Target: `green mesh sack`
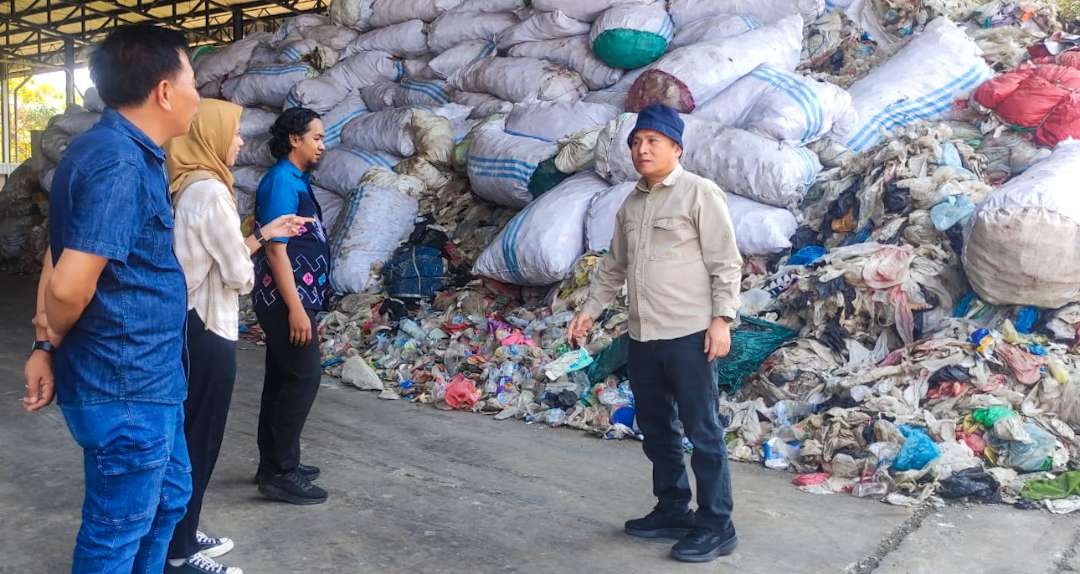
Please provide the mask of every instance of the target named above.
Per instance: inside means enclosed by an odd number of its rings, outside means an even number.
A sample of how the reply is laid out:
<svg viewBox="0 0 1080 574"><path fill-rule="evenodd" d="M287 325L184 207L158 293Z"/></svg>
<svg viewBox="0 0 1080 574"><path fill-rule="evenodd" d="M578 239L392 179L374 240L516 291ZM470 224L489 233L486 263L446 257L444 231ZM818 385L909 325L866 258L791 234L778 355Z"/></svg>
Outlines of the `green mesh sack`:
<svg viewBox="0 0 1080 574"><path fill-rule="evenodd" d="M657 60L667 51L669 41L662 36L654 33L628 29L620 28L605 31L597 37L593 44L593 53L606 64L613 68L628 70L642 67L650 64Z"/></svg>
<svg viewBox="0 0 1080 574"><path fill-rule="evenodd" d="M566 174L558 170L555 165L554 158L551 158L538 164L538 165L531 177L528 186L528 190L534 199L549 191L558 185L573 174Z"/></svg>
<svg viewBox="0 0 1080 574"><path fill-rule="evenodd" d="M753 318L741 317L739 326L732 330L730 353L726 357L716 360L713 365L714 377L721 391L733 394L741 388L748 378L755 374L767 358L780 347L797 336L797 332L781 325Z"/></svg>
<svg viewBox="0 0 1080 574"><path fill-rule="evenodd" d="M616 339L606 348L596 355L592 364L587 368L586 373L591 383L595 384L603 381L610 375L625 367L628 363L629 341L628 335L624 334Z"/></svg>

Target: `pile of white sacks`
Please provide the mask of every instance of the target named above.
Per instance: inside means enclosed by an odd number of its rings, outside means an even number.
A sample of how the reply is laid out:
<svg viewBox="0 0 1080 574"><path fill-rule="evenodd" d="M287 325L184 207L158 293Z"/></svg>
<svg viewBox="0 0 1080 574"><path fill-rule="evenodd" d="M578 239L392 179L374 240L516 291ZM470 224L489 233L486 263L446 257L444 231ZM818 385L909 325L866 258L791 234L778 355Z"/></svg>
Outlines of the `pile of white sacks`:
<svg viewBox="0 0 1080 574"><path fill-rule="evenodd" d="M456 170L466 175L475 196L520 211L475 263L475 273L522 285L548 285L564 279L582 254L608 248L616 211L637 180L625 141L636 120L634 112L655 101L669 104L685 115L683 166L717 182L727 193L740 249L749 256L785 251L799 223L798 205L823 169L835 168L849 156L873 146L885 132L922 120L938 118L991 74L974 43L948 19L935 20L877 69L846 89L799 74L805 27L827 12L825 0L532 0L437 0L334 0L328 16L306 15L289 19L278 32L259 34L197 57L194 64L201 93L244 105L242 132L247 142L235 172L241 212L251 214L256 186L273 160L268 151L268 129L282 109L302 105L323 114L328 152L312 179L331 234L337 290L350 293L373 287L371 271L409 235L423 195L438 193Z"/></svg>

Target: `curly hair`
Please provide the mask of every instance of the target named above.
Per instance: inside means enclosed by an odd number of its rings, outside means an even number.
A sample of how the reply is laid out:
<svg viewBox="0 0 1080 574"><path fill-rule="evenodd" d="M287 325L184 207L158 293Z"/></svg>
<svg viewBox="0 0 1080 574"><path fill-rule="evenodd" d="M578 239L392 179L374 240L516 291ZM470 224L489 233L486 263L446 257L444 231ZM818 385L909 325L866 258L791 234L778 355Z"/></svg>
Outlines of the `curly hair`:
<svg viewBox="0 0 1080 574"><path fill-rule="evenodd" d="M303 107L294 107L286 110L280 115L270 129L271 138L269 145L271 155L276 159L286 158L293 149L290 136L294 135L302 137L308 130L308 126L313 120L321 118L317 112Z"/></svg>

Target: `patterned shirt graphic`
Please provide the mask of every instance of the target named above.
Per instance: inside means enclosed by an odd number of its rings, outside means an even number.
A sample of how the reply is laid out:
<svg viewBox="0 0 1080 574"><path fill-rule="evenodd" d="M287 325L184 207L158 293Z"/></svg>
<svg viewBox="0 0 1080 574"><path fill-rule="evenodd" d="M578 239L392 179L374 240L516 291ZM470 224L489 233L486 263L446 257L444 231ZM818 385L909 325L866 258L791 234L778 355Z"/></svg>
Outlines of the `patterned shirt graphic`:
<svg viewBox="0 0 1080 574"><path fill-rule="evenodd" d="M282 159L264 177L257 190L255 215L256 223L261 226L282 215L293 213L300 216L314 218L315 222L306 224L297 236L292 238L272 238L273 242L286 243L298 294L305 309L321 311L326 309L329 293L330 259L327 234L322 222L321 210L310 187L309 177L286 159ZM284 303L272 274L265 248L256 255L255 268L256 285L252 295L255 308L267 309Z"/></svg>

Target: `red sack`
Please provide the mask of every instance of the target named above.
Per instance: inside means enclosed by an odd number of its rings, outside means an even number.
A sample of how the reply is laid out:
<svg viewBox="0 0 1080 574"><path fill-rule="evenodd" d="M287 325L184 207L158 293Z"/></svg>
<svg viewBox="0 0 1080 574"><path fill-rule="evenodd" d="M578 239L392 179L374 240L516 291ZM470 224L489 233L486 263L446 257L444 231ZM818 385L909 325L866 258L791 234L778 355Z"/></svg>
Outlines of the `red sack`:
<svg viewBox="0 0 1080 574"><path fill-rule="evenodd" d="M973 94L975 101L987 108L994 109L1005 99L1012 95L1021 83L1033 74L1031 70L1021 68L997 76L981 84Z"/></svg>
<svg viewBox="0 0 1080 574"><path fill-rule="evenodd" d="M1030 128L1038 127L1059 102L1069 94L1067 90L1038 75L1032 75L1024 80L1010 95L998 103L993 109L1001 119L1015 126Z"/></svg>
<svg viewBox="0 0 1080 574"><path fill-rule="evenodd" d="M1075 69L1080 69L1080 50L1069 50L1071 51L1064 52L1058 55L1057 62L1059 65Z"/></svg>
<svg viewBox="0 0 1080 574"><path fill-rule="evenodd" d="M1055 147L1060 141L1070 138L1080 140L1080 93L1075 92L1070 94L1065 98L1050 112L1036 131L1035 140L1038 145L1049 147Z"/></svg>
<svg viewBox="0 0 1080 574"><path fill-rule="evenodd" d="M675 76L663 71L654 69L642 73L632 85L626 99L626 110L635 114L648 105L655 103L662 103L681 113L691 113L696 107L696 103L688 86Z"/></svg>

